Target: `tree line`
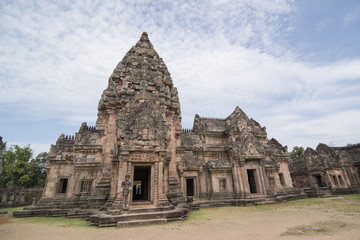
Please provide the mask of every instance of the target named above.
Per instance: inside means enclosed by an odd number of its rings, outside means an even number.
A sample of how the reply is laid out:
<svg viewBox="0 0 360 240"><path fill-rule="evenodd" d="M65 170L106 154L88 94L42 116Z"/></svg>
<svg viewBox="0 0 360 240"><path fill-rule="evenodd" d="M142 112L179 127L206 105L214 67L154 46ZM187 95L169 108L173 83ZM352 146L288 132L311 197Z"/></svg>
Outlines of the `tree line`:
<svg viewBox="0 0 360 240"><path fill-rule="evenodd" d="M2 157L2 169L0 177L0 188L5 188L11 186L15 186L23 188L38 187L42 187L45 185L46 177L46 173L45 166L47 154L46 152L39 153L34 159L33 155L33 151L30 147L30 144L23 147L16 145L11 145L8 149L5 142Z"/></svg>

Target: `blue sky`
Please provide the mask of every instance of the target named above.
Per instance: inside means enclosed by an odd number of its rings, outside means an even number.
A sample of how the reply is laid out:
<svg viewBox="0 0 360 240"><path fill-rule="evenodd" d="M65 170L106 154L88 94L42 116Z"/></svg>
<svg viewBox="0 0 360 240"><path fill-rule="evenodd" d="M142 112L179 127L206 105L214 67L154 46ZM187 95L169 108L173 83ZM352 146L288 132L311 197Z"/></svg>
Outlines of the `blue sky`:
<svg viewBox="0 0 360 240"><path fill-rule="evenodd" d="M70 134L77 132L82 122L94 125L97 117L97 105L112 70L145 31L159 54L164 60L178 89L182 113L183 128L191 128L195 114L206 117L226 118L238 105L250 117L267 127L268 137L277 139L291 150L293 146L316 147L319 142L338 146L360 142L360 5L359 1L312 0L292 1L281 0L267 1L234 1L228 0L196 1L10 1L2 0L0 4L0 135L9 144L30 145L36 153L49 150L50 144L54 144L61 133Z"/></svg>

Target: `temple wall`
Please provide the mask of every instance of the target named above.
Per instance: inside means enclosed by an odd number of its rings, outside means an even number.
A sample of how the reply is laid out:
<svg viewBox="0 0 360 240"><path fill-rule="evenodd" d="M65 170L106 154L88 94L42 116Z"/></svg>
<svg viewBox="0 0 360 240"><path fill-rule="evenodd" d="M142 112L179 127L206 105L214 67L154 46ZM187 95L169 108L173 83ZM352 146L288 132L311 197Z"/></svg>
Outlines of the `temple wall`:
<svg viewBox="0 0 360 240"><path fill-rule="evenodd" d="M280 162L280 166L279 173L282 173L283 175L285 184L283 186L280 182L280 178L277 186L281 187L282 188L284 187L289 188L293 188L292 180L289 169L288 164L287 162ZM279 174L278 177L279 179Z"/></svg>
<svg viewBox="0 0 360 240"><path fill-rule="evenodd" d="M44 197L49 198L55 197L57 191L56 187L57 187L58 174L58 170L60 166L56 164L57 165L53 164L47 171L47 178L44 193Z"/></svg>
<svg viewBox="0 0 360 240"><path fill-rule="evenodd" d="M327 170L327 175L328 173L330 180L331 178L330 182L333 188L338 188L347 187L347 182L346 184L342 169L332 169L328 171Z"/></svg>
<svg viewBox="0 0 360 240"><path fill-rule="evenodd" d="M115 113L111 113L105 121L106 123L103 125L105 126L104 133L100 141L100 145L104 146L103 147L102 156L103 167L102 168L102 178L106 179L110 179L111 177L111 166L112 168L111 159L112 155L111 154L114 150L116 146L117 142L116 141L116 124L117 116Z"/></svg>
<svg viewBox="0 0 360 240"><path fill-rule="evenodd" d="M231 171L214 171L211 173L212 177L212 183L213 195L215 198L218 197L232 197L234 192Z"/></svg>
<svg viewBox="0 0 360 240"><path fill-rule="evenodd" d="M27 189L19 188L6 188L4 189L0 189L0 208L14 207L23 206L27 206L37 202L41 199L43 192L44 188L31 188Z"/></svg>

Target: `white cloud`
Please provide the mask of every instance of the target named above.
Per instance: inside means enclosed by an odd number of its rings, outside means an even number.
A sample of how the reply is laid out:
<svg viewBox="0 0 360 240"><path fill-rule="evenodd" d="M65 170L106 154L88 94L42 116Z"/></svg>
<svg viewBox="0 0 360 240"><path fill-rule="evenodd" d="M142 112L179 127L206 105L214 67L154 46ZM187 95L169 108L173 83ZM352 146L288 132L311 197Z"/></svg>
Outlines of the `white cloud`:
<svg viewBox="0 0 360 240"><path fill-rule="evenodd" d="M293 14L296 10L293 1L230 1L176 2L155 2L146 1L135 3L131 1L112 2L106 1L86 3L79 1L73 3L52 1L39 3L34 6L32 2L0 3L0 78L0 113L10 112L23 119L60 119L65 122L78 125L84 121L95 122L98 100L106 87L108 78L116 64L139 38L142 31L147 31L154 46L167 65L179 92L184 127L191 127L195 113L205 116L227 117L238 105L251 117L266 126L270 137L278 138L283 145L313 146L322 140L342 144L357 142L355 136L360 134L353 116L359 115L359 98L360 60L348 60L316 66L298 60L284 39L292 28Z"/></svg>

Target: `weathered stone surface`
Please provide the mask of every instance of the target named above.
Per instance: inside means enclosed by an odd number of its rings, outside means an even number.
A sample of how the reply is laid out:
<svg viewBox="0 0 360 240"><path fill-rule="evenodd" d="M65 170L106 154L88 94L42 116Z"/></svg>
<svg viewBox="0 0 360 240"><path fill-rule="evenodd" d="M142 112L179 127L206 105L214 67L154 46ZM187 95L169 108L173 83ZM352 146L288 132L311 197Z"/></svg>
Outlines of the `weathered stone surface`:
<svg viewBox="0 0 360 240"><path fill-rule="evenodd" d="M351 145L344 147L330 147L324 144L319 144L315 150L307 148L304 154L304 158L300 161L295 162L291 162L290 167L291 174L295 185L300 188L307 188L315 190L319 188L329 188L331 192L340 193L350 193L359 191L360 183L360 144Z"/></svg>
<svg viewBox="0 0 360 240"><path fill-rule="evenodd" d="M6 188L0 189L0 208L14 207L21 206L33 205L37 203L40 199L42 197L43 189L44 188L31 188L27 189L23 188L19 188L14 185L12 185Z"/></svg>
<svg viewBox="0 0 360 240"><path fill-rule="evenodd" d="M193 129L182 129L180 105L177 90L174 86L168 69L153 47L146 33L143 33L139 41L129 51L114 70L109 79L107 88L103 91L98 107L98 117L95 126L89 126L84 122L75 136L61 135L55 145L51 146L46 167L48 175L43 197L36 208L41 209L48 208L63 209L84 208L106 210L106 217L93 217L93 225L100 225L97 221L104 220L104 224L116 225L117 221L112 221L116 215L130 211L139 204L162 207L184 203L191 200L194 204L199 200L214 201L215 205L237 204L238 199L244 199L240 204L261 202L257 199L271 197L281 200L281 194L295 194L288 168L289 155L286 148L274 139L268 140L266 129L253 119L249 119L238 106L226 119L203 118L196 114ZM124 206L122 183L128 173L133 187L129 194L128 202L129 208ZM251 202L245 199L257 198Z"/></svg>

